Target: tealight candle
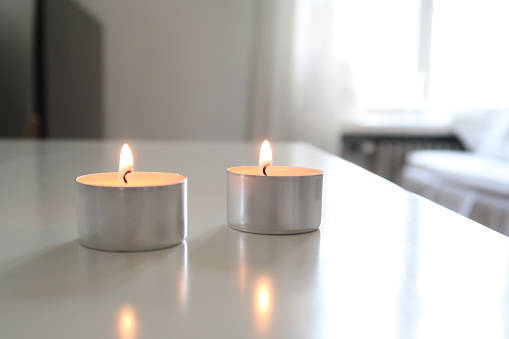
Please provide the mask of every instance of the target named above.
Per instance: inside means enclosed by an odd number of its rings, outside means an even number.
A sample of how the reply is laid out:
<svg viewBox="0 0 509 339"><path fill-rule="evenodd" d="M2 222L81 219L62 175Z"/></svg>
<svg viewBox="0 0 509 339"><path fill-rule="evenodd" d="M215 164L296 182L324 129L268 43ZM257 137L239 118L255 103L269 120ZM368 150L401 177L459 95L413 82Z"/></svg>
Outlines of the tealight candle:
<svg viewBox="0 0 509 339"><path fill-rule="evenodd" d="M132 154L127 144L122 148L118 172L99 173L84 175L77 178L77 223L80 243L84 246L101 250L126 252L133 251L143 251L159 249L179 244L185 239L187 228L187 177L178 174L154 172L138 172L133 170L133 163Z"/></svg>
<svg viewBox="0 0 509 339"><path fill-rule="evenodd" d="M323 171L314 169L298 167L272 166L272 154L269 142L265 141L261 146L259 166L250 166L232 167L227 170L227 214L229 226L238 230L252 233L269 234L293 234L309 232L318 229L321 223L322 203Z"/></svg>

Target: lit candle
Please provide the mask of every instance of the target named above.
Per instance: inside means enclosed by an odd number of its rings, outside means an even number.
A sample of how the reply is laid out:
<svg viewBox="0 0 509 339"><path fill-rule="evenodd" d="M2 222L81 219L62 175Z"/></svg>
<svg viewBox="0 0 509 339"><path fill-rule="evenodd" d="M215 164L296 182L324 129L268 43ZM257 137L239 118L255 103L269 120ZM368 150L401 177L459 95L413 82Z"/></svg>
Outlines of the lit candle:
<svg viewBox="0 0 509 339"><path fill-rule="evenodd" d="M269 142L265 141L261 146L259 166L251 166L232 167L227 170L227 209L228 223L232 228L246 232L266 234L292 234L309 232L318 229L321 223L322 203L323 171L309 168L281 166L272 166L272 154Z"/></svg>
<svg viewBox="0 0 509 339"><path fill-rule="evenodd" d="M159 249L179 244L185 239L187 228L187 178L179 174L155 172L138 172L134 170L132 154L127 144L122 147L119 165L119 171L84 175L77 178L77 223L80 243L85 246L96 249L112 251L142 251Z"/></svg>

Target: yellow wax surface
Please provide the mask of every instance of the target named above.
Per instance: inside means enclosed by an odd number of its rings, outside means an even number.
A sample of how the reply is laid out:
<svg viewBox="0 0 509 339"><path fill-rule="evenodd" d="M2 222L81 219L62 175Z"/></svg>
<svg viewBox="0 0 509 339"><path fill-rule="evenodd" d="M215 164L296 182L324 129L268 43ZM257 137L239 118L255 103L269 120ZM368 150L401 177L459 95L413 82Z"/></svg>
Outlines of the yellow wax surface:
<svg viewBox="0 0 509 339"><path fill-rule="evenodd" d="M183 182L187 179L186 177L178 174L157 172L139 172L135 171L126 175L126 178L128 182L127 185L123 180L122 175L117 172L96 173L80 176L75 180L79 183L92 186L109 187L140 187L163 186L171 185Z"/></svg>
<svg viewBox="0 0 509 339"><path fill-rule="evenodd" d="M280 166L269 166L266 168L267 176L280 177L310 176L323 174L323 171L309 168L296 167ZM242 175L265 176L259 166L241 166L239 167L233 167L228 169L229 172Z"/></svg>

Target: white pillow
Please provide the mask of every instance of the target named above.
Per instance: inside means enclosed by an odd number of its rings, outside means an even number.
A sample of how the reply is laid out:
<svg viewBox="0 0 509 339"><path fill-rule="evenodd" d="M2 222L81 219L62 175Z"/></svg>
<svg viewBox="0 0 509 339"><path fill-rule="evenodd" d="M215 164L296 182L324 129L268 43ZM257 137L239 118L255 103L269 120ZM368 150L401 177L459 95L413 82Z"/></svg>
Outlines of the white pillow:
<svg viewBox="0 0 509 339"><path fill-rule="evenodd" d="M452 127L458 137L463 143L467 149L471 150L480 154L491 156L496 158L509 160L509 110L500 109L498 110L477 110L457 112L453 116L452 123Z"/></svg>

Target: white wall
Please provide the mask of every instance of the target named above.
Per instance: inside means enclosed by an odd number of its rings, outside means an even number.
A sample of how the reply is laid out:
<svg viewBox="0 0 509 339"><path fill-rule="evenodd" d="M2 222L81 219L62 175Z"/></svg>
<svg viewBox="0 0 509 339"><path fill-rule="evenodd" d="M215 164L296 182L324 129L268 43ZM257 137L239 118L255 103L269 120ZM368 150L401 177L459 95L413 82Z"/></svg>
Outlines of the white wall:
<svg viewBox="0 0 509 339"><path fill-rule="evenodd" d="M245 139L248 103L248 94L253 18L255 0L75 0L102 22L104 37L104 57L105 137L110 138L128 138L236 140Z"/></svg>

